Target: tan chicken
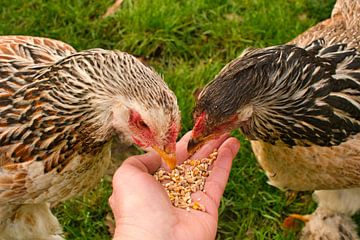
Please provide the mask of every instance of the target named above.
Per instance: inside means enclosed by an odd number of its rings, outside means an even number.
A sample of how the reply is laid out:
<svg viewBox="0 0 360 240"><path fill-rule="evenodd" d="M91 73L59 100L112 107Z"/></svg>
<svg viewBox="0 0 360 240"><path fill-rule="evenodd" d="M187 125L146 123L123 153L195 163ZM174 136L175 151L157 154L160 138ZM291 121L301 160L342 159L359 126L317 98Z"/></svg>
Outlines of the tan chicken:
<svg viewBox="0 0 360 240"><path fill-rule="evenodd" d="M131 55L118 51L95 49L77 52L71 46L58 41L44 38L19 36L0 36L0 236L0 240L19 239L62 239L62 230L57 220L50 211L50 206L91 189L102 177L110 162L110 149L112 137L117 136L122 144L135 144L144 148L152 147L161 154L169 166L173 167L175 163L175 146L180 127L180 115L175 96L158 74Z"/></svg>
<svg viewBox="0 0 360 240"><path fill-rule="evenodd" d="M308 221L302 235L304 239L358 239L354 226L349 217L360 209L360 27L360 0L338 0L334 8L331 18L315 26L299 36L288 44L260 49L250 49L224 67L214 80L207 85L200 94L194 112L193 140L189 142L188 150L193 151L206 141L225 132L238 128L251 140L252 147L258 161L267 174L270 184L281 189L298 191L315 190L314 196L319 205L314 214L307 217Z"/></svg>

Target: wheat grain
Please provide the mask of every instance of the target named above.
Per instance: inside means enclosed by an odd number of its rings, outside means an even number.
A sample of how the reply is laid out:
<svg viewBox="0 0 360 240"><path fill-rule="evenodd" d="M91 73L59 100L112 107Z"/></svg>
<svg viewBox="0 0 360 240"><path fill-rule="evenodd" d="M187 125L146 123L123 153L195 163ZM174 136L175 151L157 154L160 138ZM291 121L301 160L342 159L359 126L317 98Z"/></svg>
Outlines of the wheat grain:
<svg viewBox="0 0 360 240"><path fill-rule="evenodd" d="M216 149L206 158L198 159L190 159L186 160L183 164L176 166L176 168L170 172L168 172L161 168L157 171L154 174L155 179L161 183L164 187L167 193L172 204L176 207L186 209L188 212L192 209L203 211L206 211L205 206L198 201L193 201L190 194L199 191L205 192L205 182L211 171L210 172L209 168L217 157L218 153Z"/></svg>

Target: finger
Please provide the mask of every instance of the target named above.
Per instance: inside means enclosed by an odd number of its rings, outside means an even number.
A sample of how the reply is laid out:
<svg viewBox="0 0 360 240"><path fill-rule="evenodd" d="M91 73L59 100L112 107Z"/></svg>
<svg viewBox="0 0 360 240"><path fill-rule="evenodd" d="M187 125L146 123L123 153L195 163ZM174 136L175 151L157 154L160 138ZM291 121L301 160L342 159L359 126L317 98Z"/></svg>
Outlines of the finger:
<svg viewBox="0 0 360 240"><path fill-rule="evenodd" d="M229 135L228 134L224 134L218 138L210 141L208 142L197 151L191 158L194 159L199 159L204 158L206 157L213 152L215 148L219 148L220 145L227 139Z"/></svg>
<svg viewBox="0 0 360 240"><path fill-rule="evenodd" d="M158 169L161 167L167 168L167 166L163 161L159 155L153 150L150 151L150 152L146 154L133 156L128 159L123 163L124 167L128 164L141 170L152 174ZM177 148L176 153L178 164L184 161L188 157L187 150L187 144L189 140L191 135L191 131L190 131L184 135L179 141L177 144Z"/></svg>
<svg viewBox="0 0 360 240"><path fill-rule="evenodd" d="M220 146L217 159L214 163L213 168L205 184L205 191L208 196L214 201L216 205L216 209L218 208L221 198L228 180L229 175L233 159L234 159L239 149L240 145L239 141L234 137L228 139Z"/></svg>
<svg viewBox="0 0 360 240"><path fill-rule="evenodd" d="M187 159L189 155L188 154L187 149L187 145L190 139L192 131L188 131L178 142L176 146L177 149L176 150L177 162L180 163L181 163Z"/></svg>
<svg viewBox="0 0 360 240"><path fill-rule="evenodd" d="M161 166L162 162L162 160L160 156L155 152L148 152L150 153L145 153L147 154L133 156L124 161L121 168L125 171L126 171L128 167L134 167L141 171L146 172L152 174Z"/></svg>
<svg viewBox="0 0 360 240"><path fill-rule="evenodd" d="M191 131L188 131L177 143L176 148L176 152L177 164L181 164L183 162L188 158L187 145L191 136ZM163 168L168 169L168 166L163 162L161 166Z"/></svg>
<svg viewBox="0 0 360 240"><path fill-rule="evenodd" d="M198 159L206 157L211 153L212 153L214 149L219 147L225 140L228 136L228 134L224 134L217 139L213 140L210 141L206 144L196 153L191 157L194 159ZM177 144L177 149L176 153L177 159L177 164L181 164L182 163L187 159L189 158L189 153L188 155L187 147L189 140L190 140L192 131L190 131L185 134ZM162 167L167 168L166 164L162 164Z"/></svg>

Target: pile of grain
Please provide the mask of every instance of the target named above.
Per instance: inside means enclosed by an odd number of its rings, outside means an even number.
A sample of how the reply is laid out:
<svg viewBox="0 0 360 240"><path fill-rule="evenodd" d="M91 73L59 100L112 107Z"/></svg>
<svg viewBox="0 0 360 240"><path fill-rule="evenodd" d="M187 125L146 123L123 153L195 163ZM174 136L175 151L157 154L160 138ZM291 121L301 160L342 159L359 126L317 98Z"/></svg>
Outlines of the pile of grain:
<svg viewBox="0 0 360 240"><path fill-rule="evenodd" d="M202 191L205 192L204 187L206 179L210 174L209 168L217 157L217 150L215 149L209 156L208 158L198 159L190 159L186 160L183 164L176 166L176 168L170 172L168 172L163 169L159 169L154 175L155 179L161 183L166 190L170 200L175 207L182 208L190 211L191 208L197 210L205 211L205 207L197 201L192 201L191 194L198 191Z"/></svg>

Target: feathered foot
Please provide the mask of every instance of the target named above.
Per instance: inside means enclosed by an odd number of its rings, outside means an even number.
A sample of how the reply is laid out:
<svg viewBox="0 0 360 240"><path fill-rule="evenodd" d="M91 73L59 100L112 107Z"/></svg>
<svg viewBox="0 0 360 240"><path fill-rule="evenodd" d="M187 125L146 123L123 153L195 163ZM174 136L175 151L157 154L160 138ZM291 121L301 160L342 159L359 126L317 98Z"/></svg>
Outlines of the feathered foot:
<svg viewBox="0 0 360 240"><path fill-rule="evenodd" d="M305 223L305 227L303 228L300 236L300 240L319 240L323 239L330 240L358 240L360 239L357 233L357 226L352 220L350 216L343 214L324 208L317 208L315 212L310 215L304 215L292 214L284 221L288 223L293 221L290 219L297 219L302 221Z"/></svg>

